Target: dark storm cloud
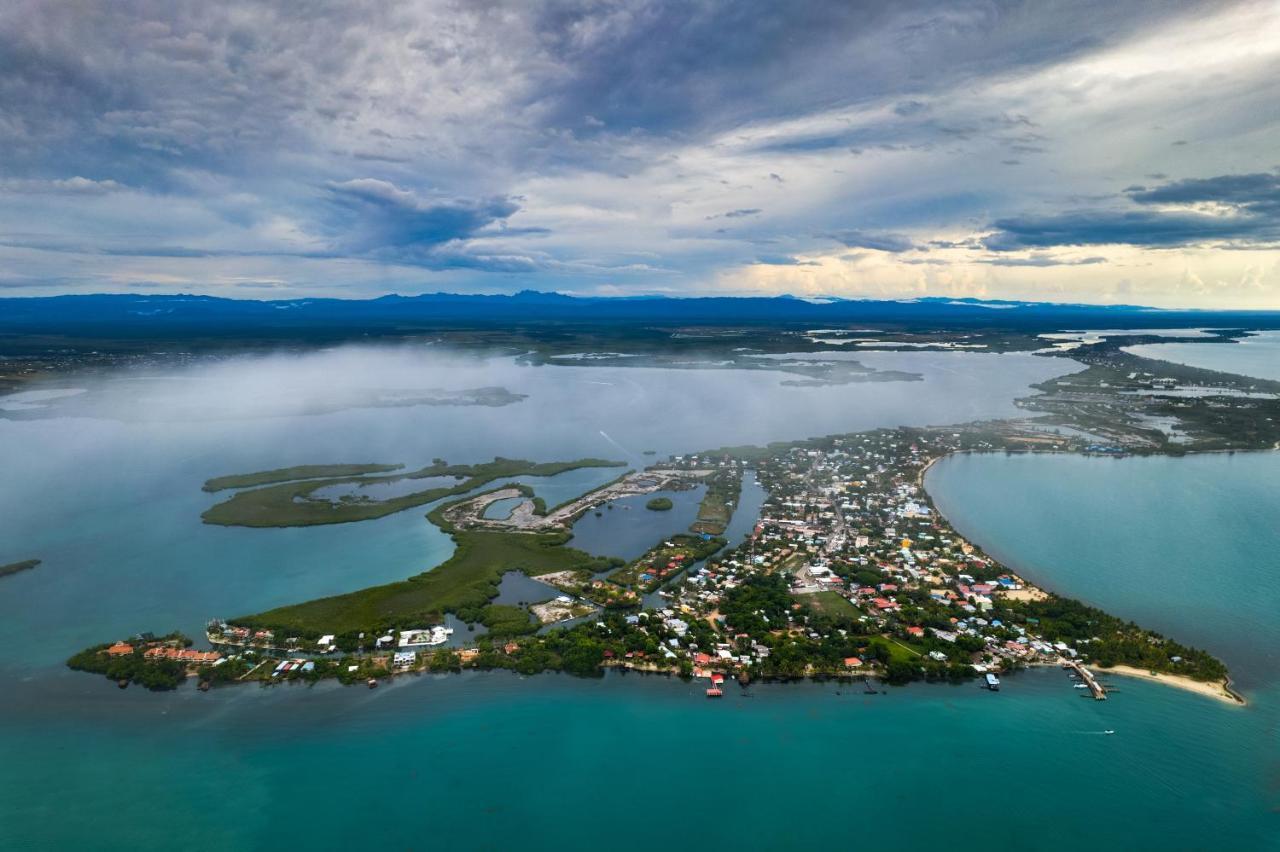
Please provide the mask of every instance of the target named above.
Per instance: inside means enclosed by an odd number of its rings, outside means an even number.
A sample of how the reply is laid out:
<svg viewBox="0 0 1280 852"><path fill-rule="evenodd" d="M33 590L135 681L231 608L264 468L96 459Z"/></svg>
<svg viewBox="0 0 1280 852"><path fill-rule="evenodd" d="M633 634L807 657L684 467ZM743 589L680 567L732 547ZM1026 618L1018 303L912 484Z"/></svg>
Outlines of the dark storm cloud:
<svg viewBox="0 0 1280 852"><path fill-rule="evenodd" d="M1125 190L1128 199L1141 206L1136 209L1075 210L1046 215L1010 217L996 220L992 225L994 232L983 239L983 245L990 250L1003 251L1064 246L1123 244L1153 248L1165 248L1207 243L1233 243L1242 246L1267 245L1280 241L1280 174L1256 173L1172 181L1158 187L1132 186ZM1203 212L1194 205L1219 204L1223 212ZM1152 209L1157 204L1166 209Z"/></svg>
<svg viewBox="0 0 1280 852"><path fill-rule="evenodd" d="M1126 191L1133 201L1143 204L1188 204L1211 203L1227 205L1251 212L1272 215L1280 214L1280 173L1253 173L1237 175L1223 175L1209 178L1177 180L1151 190L1144 186L1132 187Z"/></svg>
<svg viewBox="0 0 1280 852"><path fill-rule="evenodd" d="M1033 172L1069 145L1032 99L990 92L1075 59L1120 47L1204 7L1186 2L1155 5L1107 0L864 0L781 4L759 0L319 0L303 4L150 0L86 3L11 0L0 5L0 225L13 247L31 215L39 218L23 251L65 255L39 261L51 283L75 275L92 284L109 257L173 259L146 268L157 275L181 268L191 281L235 258L282 261L238 265L251 282L320 275L339 283L361 263L375 282L388 266L477 272L450 279L484 287L483 273L538 272L527 285L571 289L632 262L633 254L663 256L662 271L693 287L755 257L768 240L806 254L821 240L895 254L919 249L932 233L970 232L996 217L989 247L1045 247L1119 238L1170 246L1213 228L1208 212L1187 209L1180 226L1151 191L1194 193L1233 209L1221 240L1265 239L1266 197L1209 199L1210 187L1163 185L1101 202L1069 200L1065 186L1037 218L1005 215L1023 208ZM819 152L870 173L886 153L901 153L920 169L876 178L857 191L844 171L817 194ZM667 222L719 212L717 225L750 225L754 240L673 243ZM944 159L983 142L999 148L952 180ZM1158 139L1196 139L1176 156L1208 156L1209 136L1180 125ZM1071 207L1104 208L1091 228ZM687 178L663 172L674 161L688 162ZM622 175L638 178L623 193L608 185ZM1010 180L1003 198L989 184Z"/></svg>
<svg viewBox="0 0 1280 852"><path fill-rule="evenodd" d="M479 200L428 201L389 182L370 178L331 183L328 188L339 205L356 215L356 225L361 230L358 239L364 241L364 248L428 248L471 237L482 229L515 213L520 207L508 197L496 197Z"/></svg>
<svg viewBox="0 0 1280 852"><path fill-rule="evenodd" d="M923 91L970 76L1042 65L1125 37L1178 10L1172 7L1141 9L1108 2L1073 4L971 1L896 2L891 0L781 4L759 0L667 0L619 4L553 4L535 17L543 46L574 70L547 93L553 122L588 130L582 116L591 116L601 130L661 133L728 126L746 119L799 115L837 103ZM900 114L917 114L916 98L904 98Z"/></svg>
<svg viewBox="0 0 1280 852"><path fill-rule="evenodd" d="M913 250L918 248L909 237L900 234L882 233L875 233L852 229L848 229L825 234L828 238L833 239L850 248L863 248L895 253L899 253Z"/></svg>
<svg viewBox="0 0 1280 852"><path fill-rule="evenodd" d="M1189 212L1082 210L1044 216L1029 216L1000 219L994 222L995 233L984 238L983 245L990 250L1004 251L1063 246L1122 244L1153 248L1170 248L1208 242L1239 240L1246 243L1269 242L1280 238L1280 229L1274 221L1258 217L1225 217Z"/></svg>

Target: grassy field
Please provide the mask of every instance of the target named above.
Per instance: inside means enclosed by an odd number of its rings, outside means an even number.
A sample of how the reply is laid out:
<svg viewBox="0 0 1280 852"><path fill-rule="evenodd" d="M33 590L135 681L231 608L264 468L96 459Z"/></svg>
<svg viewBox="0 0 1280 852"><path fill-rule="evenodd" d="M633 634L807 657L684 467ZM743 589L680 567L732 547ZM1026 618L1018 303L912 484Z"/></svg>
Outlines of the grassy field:
<svg viewBox="0 0 1280 852"><path fill-rule="evenodd" d="M402 581L282 607L259 614L233 619L234 624L283 630L306 636L357 631L378 631L392 627L412 627L441 622L444 612L454 612L467 621L493 620L509 631L516 626L510 613L486 605L495 596L503 573L516 569L532 576L566 570L599 571L609 567L609 561L563 545L570 539L568 533L531 533L453 530L443 520L443 507L432 512L430 518L452 535L457 547L452 557L438 567Z"/></svg>
<svg viewBox="0 0 1280 852"><path fill-rule="evenodd" d="M922 652L906 645L898 640L877 636L870 640L869 645L873 648L883 647L887 649L890 662L900 662L911 663L916 661L922 656Z"/></svg>
<svg viewBox="0 0 1280 852"><path fill-rule="evenodd" d="M404 465L386 464L331 464L327 465L304 465L245 474L216 477L205 482L203 490L211 493L229 489L251 488L265 485L309 479L341 477L349 477L375 473L386 473L401 469Z"/></svg>
<svg viewBox="0 0 1280 852"><path fill-rule="evenodd" d="M815 610L834 618L855 619L862 615L861 611L845 598L834 591L823 591L817 593L800 596L797 599L807 603Z"/></svg>
<svg viewBox="0 0 1280 852"><path fill-rule="evenodd" d="M707 489L700 504L697 519L690 528L693 532L720 536L724 532L730 521L741 490L741 476L735 471L717 472L708 480Z"/></svg>
<svg viewBox="0 0 1280 852"><path fill-rule="evenodd" d="M201 517L206 524L258 527L293 527L355 522L379 518L441 499L462 494L501 478L524 475L549 476L583 467L622 467L623 463L591 458L567 462L538 463L498 457L491 462L473 465L450 465L442 461L406 474L375 477L348 476L285 482L242 491L208 509ZM436 476L451 476L463 478L457 485L431 488L386 500L335 502L309 498L314 492L330 486L357 483L388 483ZM280 470L224 479L229 480L278 475ZM307 466L290 470L322 468L324 466Z"/></svg>

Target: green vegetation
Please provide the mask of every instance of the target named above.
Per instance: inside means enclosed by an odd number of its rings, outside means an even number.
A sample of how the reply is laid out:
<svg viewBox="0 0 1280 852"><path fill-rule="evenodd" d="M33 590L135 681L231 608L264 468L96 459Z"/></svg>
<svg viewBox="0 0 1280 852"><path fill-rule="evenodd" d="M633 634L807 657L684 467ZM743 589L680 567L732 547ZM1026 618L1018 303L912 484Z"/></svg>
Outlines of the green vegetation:
<svg viewBox="0 0 1280 852"><path fill-rule="evenodd" d="M148 658L144 656L145 648L163 645L187 647L191 645L191 640L182 634L175 633L168 636L146 642L136 642L131 653L112 655L106 653L111 644L97 645L76 654L67 661L67 666L74 670L101 674L111 680L124 684L133 683L154 691L173 690L186 678L187 665L177 660Z"/></svg>
<svg viewBox="0 0 1280 852"><path fill-rule="evenodd" d="M715 472L707 481L707 490L700 504L697 519L690 529L694 532L720 536L728 526L741 491L741 475L735 469Z"/></svg>
<svg viewBox="0 0 1280 852"><path fill-rule="evenodd" d="M673 501L667 497L655 497L645 502L646 509L654 511L667 511L673 508Z"/></svg>
<svg viewBox="0 0 1280 852"><path fill-rule="evenodd" d="M202 516L205 523L221 525L259 527L292 527L355 522L379 518L441 499L465 493L501 478L524 475L549 476L584 467L621 467L624 463L590 458L567 462L539 463L498 457L491 462L473 465L449 465L441 459L417 471L400 475L379 477L344 477L287 482L239 492L206 511ZM337 503L312 497L314 492L330 486L357 483L363 484L397 482L438 476L456 477L462 480L453 486L437 487L380 501L346 501Z"/></svg>
<svg viewBox="0 0 1280 852"><path fill-rule="evenodd" d="M611 574L608 579L611 583L628 587L638 587L646 592L652 592L690 566L717 551L727 543L725 539L682 533L673 536L651 549L624 568Z"/></svg>
<svg viewBox="0 0 1280 852"><path fill-rule="evenodd" d="M41 564L41 560L37 559L31 559L0 566L0 577L8 576L33 569Z"/></svg>
<svg viewBox="0 0 1280 852"><path fill-rule="evenodd" d="M329 465L303 465L253 473L218 477L206 481L202 490L211 493L229 489L240 489L307 479L342 477L348 477L376 473L385 473L401 469L404 465L388 464L331 464Z"/></svg>
<svg viewBox="0 0 1280 852"><path fill-rule="evenodd" d="M491 604L485 607L482 612L481 621L488 629L490 635L499 636L510 636L526 634L535 632L540 625L531 618L528 611L519 606Z"/></svg>
<svg viewBox="0 0 1280 852"><path fill-rule="evenodd" d="M856 619L863 613L844 597L834 591L823 591L804 596L805 600L813 610L837 619ZM881 578L877 575L877 581Z"/></svg>
<svg viewBox="0 0 1280 852"><path fill-rule="evenodd" d="M1223 680L1228 674L1226 666L1207 652L1181 644L1073 599L1051 595L1043 601L1011 602L1005 604L1015 622L1038 618L1037 632L1047 640L1067 642L1079 648L1089 661L1103 667L1121 664L1153 671L1186 676L1199 681L1214 682Z"/></svg>
<svg viewBox="0 0 1280 852"><path fill-rule="evenodd" d="M488 602L495 596L503 573L517 569L531 576L561 571L606 571L613 562L564 545L571 536L565 532L537 533L455 529L444 520L444 510L457 502L434 509L428 517L453 537L456 548L450 559L435 568L402 581L284 607L232 620L237 625L285 631L312 639L324 633L351 634L378 632L396 627L411 627L440 622L447 611L469 622L484 621ZM510 625L512 620L505 616L500 623Z"/></svg>

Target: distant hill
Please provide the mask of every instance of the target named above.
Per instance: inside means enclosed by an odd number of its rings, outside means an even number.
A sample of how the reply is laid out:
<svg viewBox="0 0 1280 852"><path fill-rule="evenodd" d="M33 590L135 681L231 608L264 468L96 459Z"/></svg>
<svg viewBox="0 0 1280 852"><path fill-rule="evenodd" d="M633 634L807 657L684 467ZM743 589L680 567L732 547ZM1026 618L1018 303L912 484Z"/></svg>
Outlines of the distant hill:
<svg viewBox="0 0 1280 852"><path fill-rule="evenodd" d="M626 298L584 297L527 291L509 295L465 295L441 293L407 297L394 295L364 300L324 299L242 300L190 295L80 295L0 299L0 333L100 337L254 336L283 338L340 332L397 335L433 329L554 324L630 324L699 326L792 325L814 328L855 323L918 329L979 327L1028 331L1069 328L1250 327L1280 327L1280 311L1159 310L1145 307L935 298L904 300L801 299L789 296L768 297Z"/></svg>

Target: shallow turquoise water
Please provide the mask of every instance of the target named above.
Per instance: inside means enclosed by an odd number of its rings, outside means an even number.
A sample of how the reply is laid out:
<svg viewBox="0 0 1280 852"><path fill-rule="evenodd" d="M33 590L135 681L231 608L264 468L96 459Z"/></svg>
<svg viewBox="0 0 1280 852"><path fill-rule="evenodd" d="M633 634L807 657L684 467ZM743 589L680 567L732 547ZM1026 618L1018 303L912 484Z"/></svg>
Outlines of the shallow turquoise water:
<svg viewBox="0 0 1280 852"><path fill-rule="evenodd" d="M961 532L1035 581L1209 650L1226 660L1243 688L1280 681L1280 452L1119 459L1060 455L959 455L933 465L925 483L942 511Z"/></svg>
<svg viewBox="0 0 1280 852"><path fill-rule="evenodd" d="M591 454L647 463L630 450L652 447L662 453L903 423L941 423L1012 413L1011 396L1071 364L1040 359L924 354L875 364L926 371L926 382L811 389L781 387L778 376L724 372L466 366L418 379L430 386L507 384L530 398L509 407L351 410L303 418L253 417L229 421L58 419L0 425L0 562L39 556L46 564L0 584L0 849L456 848L475 849L653 848L662 845L776 849L806 847L1097 849L1264 849L1279 835L1275 747L1280 696L1270 664L1277 610L1253 582L1275 568L1277 499L1265 462L1174 460L1110 480L1102 467L1028 469L975 462L962 479L982 486L951 501L973 507L961 526L992 547L978 528L1037 504L1053 504L1056 515L999 530L1001 553L1043 582L1144 619L1221 652L1244 678L1253 704L1244 710L1137 681L1104 705L1080 699L1057 671L1017 675L996 696L972 687L916 686L873 697L820 685L761 687L709 703L695 684L634 676L591 680L487 674L407 679L375 690L332 688L234 689L154 695L65 671L60 661L83 645L145 629L198 629L204 620L395 579L447 559L452 543L423 519L426 507L369 523L296 530L206 528L197 518L215 499L198 486L211 475L318 461L476 461L500 454L546 460ZM1202 509L1177 516L1190 541L1161 557L1167 577L1212 575L1212 588L1197 597L1173 582L1150 584L1141 556L1178 494L1205 491ZM615 477L618 469L525 480L552 505ZM1122 486L1121 478L1147 481L1153 502L1116 498L1084 520L1072 514ZM1134 555L1109 572L1085 544L1131 538ZM745 534L760 491L749 487L730 533ZM395 373L396 364L363 359L353 381ZM1136 570L1147 592L1126 591ZM1190 547L1199 536L1214 543L1208 553ZM325 385L343 373L325 366Z"/></svg>
<svg viewBox="0 0 1280 852"><path fill-rule="evenodd" d="M514 510L527 499L522 496L517 497L506 498L489 503L482 514L483 518L496 519L505 519L509 518Z"/></svg>
<svg viewBox="0 0 1280 852"><path fill-rule="evenodd" d="M1095 849L1274 849L1275 814L1268 815L1263 768L1239 757L1240 745L1258 734L1256 716L1140 681L1106 704L1080 699L1059 671L1017 674L998 695L970 686L915 686L874 697L824 684L754 687L746 700L735 686L721 702L708 702L697 684L635 675L586 682L553 675L526 679L500 674L415 678L374 690L294 687L151 696L74 679L59 702L46 695L40 705L55 710L76 701L93 704L93 719L59 714L6 726L0 759L25 771L0 775L7 848L214 849L244 848L557 849L604 845L611 849L697 846L754 850L833 848L1076 850L1088 835Z"/></svg>

